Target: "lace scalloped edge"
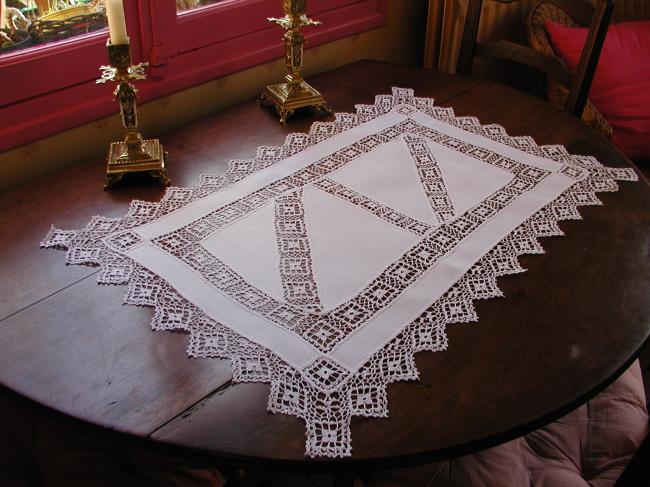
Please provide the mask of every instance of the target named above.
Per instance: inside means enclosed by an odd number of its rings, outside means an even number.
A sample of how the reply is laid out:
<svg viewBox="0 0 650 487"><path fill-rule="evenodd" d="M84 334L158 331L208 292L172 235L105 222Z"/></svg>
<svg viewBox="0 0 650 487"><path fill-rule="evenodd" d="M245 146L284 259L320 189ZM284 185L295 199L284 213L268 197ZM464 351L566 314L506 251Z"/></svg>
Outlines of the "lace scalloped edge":
<svg viewBox="0 0 650 487"><path fill-rule="evenodd" d="M159 203L134 200L123 218L93 217L84 229L76 231L51 228L40 247L67 250L66 263L99 266L98 280L99 284L129 284L124 303L154 307L151 325L154 330L183 330L189 334L188 355L197 358L221 358L231 360L234 382L270 382L268 410L298 416L306 422L306 452L308 456L347 457L352 453L350 426L352 416L384 417L388 415L386 385L396 381L415 380L419 377L413 354L422 351L443 351L449 346L445 328L451 324L478 321L473 301L503 296L497 284L497 277L525 271L518 262L519 255L544 253L539 237L563 236L558 221L582 219L577 207L602 204L595 193L618 191L617 181L635 181L639 178L633 169L605 168L592 156L570 155L562 145L538 146L531 137L510 137L500 125L483 125L474 117L455 117L453 109L434 106L434 99L414 97L411 89L393 88L392 95L377 95L374 105L356 105L356 114L336 113L334 122L315 122L308 133L288 134L282 146L258 148L255 158L247 160L231 160L224 175L202 175L196 187L169 187ZM110 250L102 241L105 236L150 222L195 200L224 189L246 177L337 134L396 109L419 110L436 119L534 155L581 167L589 171L589 175L523 223L470 268L466 274L426 311L371 357L366 364L353 374L340 377L333 387L325 389L304 370L295 370L271 351L238 335L227 327L210 319L195 306L179 296L167 282L129 259Z"/></svg>

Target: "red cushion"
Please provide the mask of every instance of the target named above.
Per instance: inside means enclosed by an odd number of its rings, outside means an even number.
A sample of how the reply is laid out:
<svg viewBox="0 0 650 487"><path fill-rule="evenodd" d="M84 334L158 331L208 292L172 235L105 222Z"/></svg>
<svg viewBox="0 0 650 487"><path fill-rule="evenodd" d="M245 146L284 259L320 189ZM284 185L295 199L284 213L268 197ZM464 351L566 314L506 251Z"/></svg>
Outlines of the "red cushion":
<svg viewBox="0 0 650 487"><path fill-rule="evenodd" d="M650 20L615 24L610 26L604 43L599 62L593 81L589 97L613 128L613 142L628 156L633 159L650 159ZM566 27L547 19L545 26L556 54L565 61L570 70L575 71L588 33L588 29Z"/></svg>

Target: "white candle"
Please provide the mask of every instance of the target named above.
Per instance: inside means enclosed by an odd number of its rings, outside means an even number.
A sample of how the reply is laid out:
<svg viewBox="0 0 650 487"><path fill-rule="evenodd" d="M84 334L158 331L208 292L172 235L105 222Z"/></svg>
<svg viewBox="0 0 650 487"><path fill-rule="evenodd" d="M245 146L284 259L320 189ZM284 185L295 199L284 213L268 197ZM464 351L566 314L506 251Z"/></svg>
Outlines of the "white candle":
<svg viewBox="0 0 650 487"><path fill-rule="evenodd" d="M122 0L105 0L106 15L107 15L110 34L111 45L126 44L130 43L127 33L123 2Z"/></svg>

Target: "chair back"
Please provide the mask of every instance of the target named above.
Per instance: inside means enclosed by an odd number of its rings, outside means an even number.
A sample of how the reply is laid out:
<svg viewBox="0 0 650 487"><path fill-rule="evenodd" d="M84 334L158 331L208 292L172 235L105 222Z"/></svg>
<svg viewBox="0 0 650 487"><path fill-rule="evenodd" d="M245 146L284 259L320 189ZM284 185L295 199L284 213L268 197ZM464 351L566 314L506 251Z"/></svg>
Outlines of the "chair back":
<svg viewBox="0 0 650 487"><path fill-rule="evenodd" d="M482 58L514 61L531 66L544 72L554 80L570 89L564 109L580 119L584 108L613 11L613 0L544 0L544 3L553 4L565 12L579 25L589 25L589 32L575 73L571 73L557 58L534 50L527 46L504 40L486 43L477 43L477 36L483 0L469 0L456 73L463 75L471 75L474 55ZM512 3L519 0L490 0L502 3Z"/></svg>

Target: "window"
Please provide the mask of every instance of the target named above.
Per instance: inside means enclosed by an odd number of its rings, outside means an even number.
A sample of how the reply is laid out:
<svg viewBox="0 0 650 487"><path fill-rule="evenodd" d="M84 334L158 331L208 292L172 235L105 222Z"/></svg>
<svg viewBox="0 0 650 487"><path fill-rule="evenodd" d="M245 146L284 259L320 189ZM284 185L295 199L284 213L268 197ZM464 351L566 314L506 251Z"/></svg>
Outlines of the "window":
<svg viewBox="0 0 650 487"><path fill-rule="evenodd" d="M176 7L177 13L183 12L192 9L216 3L223 0L176 0Z"/></svg>
<svg viewBox="0 0 650 487"><path fill-rule="evenodd" d="M149 79L138 83L142 103L249 67L282 57L284 52L278 27L267 22L265 17L281 15L281 0L124 0L125 9L134 63L145 61L150 62ZM95 86L99 66L107 63L106 41L108 32L98 22L87 29L83 26L75 34L3 52L0 48L0 125L0 152L113 113L116 109L105 86ZM323 21L323 26L306 28L307 48L382 25L385 21L386 0L309 0L309 15ZM72 7L84 4L102 8L103 0L57 0ZM37 9L24 15L35 17L39 5L49 0L20 0L25 8ZM0 0L10 6L18 0Z"/></svg>
<svg viewBox="0 0 650 487"><path fill-rule="evenodd" d="M0 9L3 13L0 17L0 54L18 50L27 49L70 37L83 35L106 27L106 18L104 14L103 0L0 0Z"/></svg>

